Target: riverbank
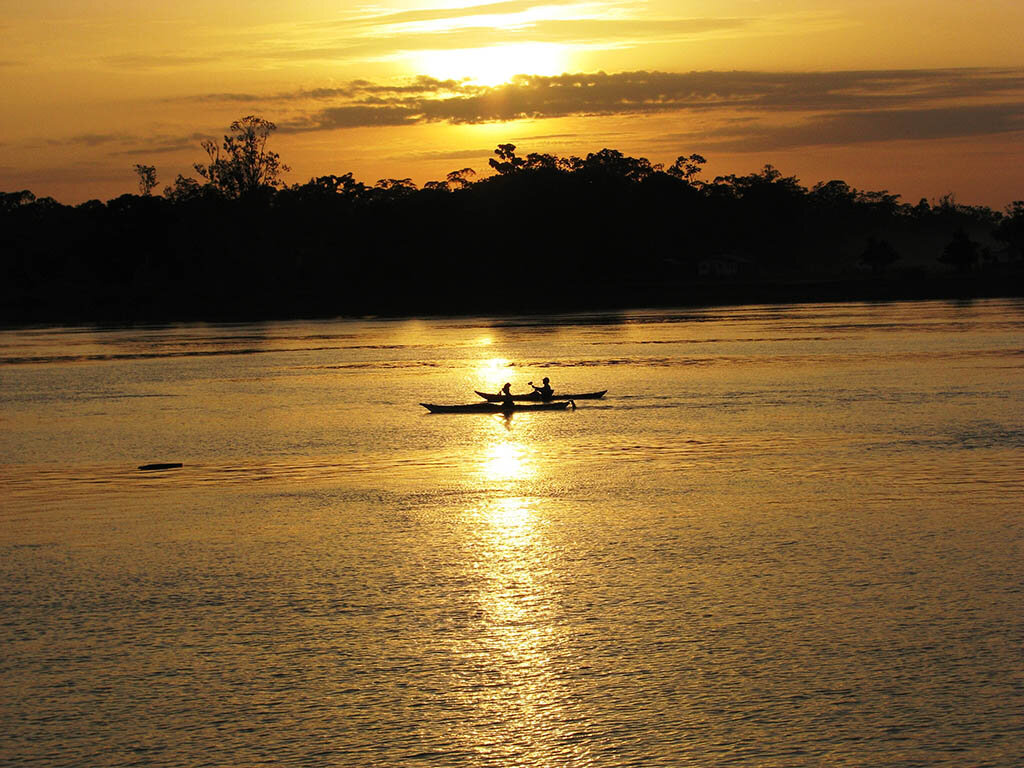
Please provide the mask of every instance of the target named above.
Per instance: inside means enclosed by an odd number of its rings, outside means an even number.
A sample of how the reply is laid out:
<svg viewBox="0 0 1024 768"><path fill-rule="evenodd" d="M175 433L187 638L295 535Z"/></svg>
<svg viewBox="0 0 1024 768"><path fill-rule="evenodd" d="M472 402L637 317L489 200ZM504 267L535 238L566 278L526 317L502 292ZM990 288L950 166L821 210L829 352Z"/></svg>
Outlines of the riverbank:
<svg viewBox="0 0 1024 768"><path fill-rule="evenodd" d="M322 286L273 292L236 293L201 302L175 291L138 290L134 295L105 295L94 301L84 295L73 296L61 307L37 297L24 296L18 303L6 306L0 320L6 327L73 324L130 324L176 322L221 322L354 317L455 316L610 311L632 308L649 308L915 300L959 300L1024 297L1024 264L1000 264L969 274L937 274L914 270L846 279L764 280L721 279L602 282L583 282L570 275L549 277L526 290L501 283L467 288L455 283L446 290L414 293L324 291Z"/></svg>

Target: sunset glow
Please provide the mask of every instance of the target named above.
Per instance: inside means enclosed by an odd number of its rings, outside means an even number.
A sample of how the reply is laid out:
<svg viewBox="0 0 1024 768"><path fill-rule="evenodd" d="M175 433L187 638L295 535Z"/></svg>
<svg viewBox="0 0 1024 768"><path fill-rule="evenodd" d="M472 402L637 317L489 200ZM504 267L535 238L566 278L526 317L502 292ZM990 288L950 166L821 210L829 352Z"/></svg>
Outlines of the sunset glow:
<svg viewBox="0 0 1024 768"><path fill-rule="evenodd" d="M474 85L495 86L509 82L514 76L529 74L552 76L559 74L567 69L569 58L562 46L546 44L509 44L483 48L426 51L418 55L418 70L431 77L443 80L450 79L462 79Z"/></svg>
<svg viewBox="0 0 1024 768"><path fill-rule="evenodd" d="M484 175L496 144L514 142L524 151L584 155L608 147L665 164L691 151L707 156L709 175L751 172L769 161L808 184L839 177L860 188L889 189L909 200L955 193L959 199L1001 207L1021 195L1024 149L1024 54L1019 44L1024 5L991 0L970 4L900 0L884 8L843 0L824 8L811 0L694 2L683 4L666 0L505 0L498 2L384 0L372 5L277 4L187 0L170 6L89 0L69 5L48 0L34 4L6 3L3 29L0 190L27 189L71 203L133 191L133 163L154 164L161 188L202 158L201 139L220 136L232 119L259 113L279 126L274 145L291 168L288 183L350 171L369 184L382 177L411 178L419 185L466 166Z"/></svg>

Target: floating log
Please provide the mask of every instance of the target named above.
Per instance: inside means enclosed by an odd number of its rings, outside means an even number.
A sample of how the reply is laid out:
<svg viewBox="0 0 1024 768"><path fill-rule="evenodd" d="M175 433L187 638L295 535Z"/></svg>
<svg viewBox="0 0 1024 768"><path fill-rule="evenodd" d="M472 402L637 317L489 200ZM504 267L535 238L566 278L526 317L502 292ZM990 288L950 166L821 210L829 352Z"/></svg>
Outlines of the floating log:
<svg viewBox="0 0 1024 768"><path fill-rule="evenodd" d="M141 465L137 469L144 471L160 470L178 468L182 467L183 463L153 463Z"/></svg>

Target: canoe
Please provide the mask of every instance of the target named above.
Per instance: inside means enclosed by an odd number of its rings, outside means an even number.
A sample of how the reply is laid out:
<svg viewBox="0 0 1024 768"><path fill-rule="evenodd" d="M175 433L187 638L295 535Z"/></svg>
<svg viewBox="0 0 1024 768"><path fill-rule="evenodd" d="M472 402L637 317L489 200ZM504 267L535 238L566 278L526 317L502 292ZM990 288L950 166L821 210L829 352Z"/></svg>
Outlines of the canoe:
<svg viewBox="0 0 1024 768"><path fill-rule="evenodd" d="M555 393L550 400L564 400L599 399L605 395L607 390L594 392L577 394L565 394ZM539 394L535 392L523 394L513 394L512 396L515 401L540 401L545 402ZM494 394L475 391L477 395L491 402L501 401L504 397L500 393Z"/></svg>
<svg viewBox="0 0 1024 768"><path fill-rule="evenodd" d="M504 407L499 403L486 402L461 405L443 405L419 403L433 413L515 413L527 411L565 410L570 404L569 400L529 404L520 404L514 405L510 408Z"/></svg>

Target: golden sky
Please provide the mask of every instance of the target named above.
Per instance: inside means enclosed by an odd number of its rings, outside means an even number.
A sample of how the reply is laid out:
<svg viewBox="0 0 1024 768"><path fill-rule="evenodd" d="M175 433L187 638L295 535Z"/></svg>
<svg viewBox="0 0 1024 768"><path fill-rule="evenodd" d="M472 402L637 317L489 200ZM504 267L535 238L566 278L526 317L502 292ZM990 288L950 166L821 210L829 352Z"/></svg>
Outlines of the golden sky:
<svg viewBox="0 0 1024 768"><path fill-rule="evenodd" d="M608 147L663 163L696 151L708 157L708 174L752 172L768 161L808 185L839 177L860 188L897 192L910 202L954 192L959 201L1001 207L1024 196L1024 6L1019 0L833 0L646 0L383 0L364 2L316 0L0 0L0 192L26 188L70 203L135 191L134 163L156 165L162 187L204 157L199 141L222 135L232 119L256 113L279 124L271 145L292 168L289 182L351 171L365 184L387 177L411 177L419 184L468 165L483 173L495 145L511 141L525 152L583 155Z"/></svg>

